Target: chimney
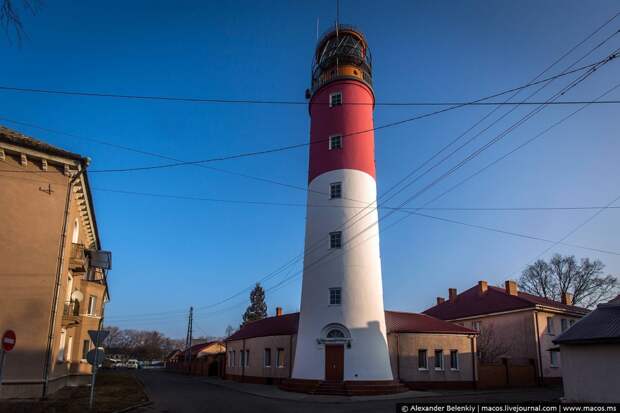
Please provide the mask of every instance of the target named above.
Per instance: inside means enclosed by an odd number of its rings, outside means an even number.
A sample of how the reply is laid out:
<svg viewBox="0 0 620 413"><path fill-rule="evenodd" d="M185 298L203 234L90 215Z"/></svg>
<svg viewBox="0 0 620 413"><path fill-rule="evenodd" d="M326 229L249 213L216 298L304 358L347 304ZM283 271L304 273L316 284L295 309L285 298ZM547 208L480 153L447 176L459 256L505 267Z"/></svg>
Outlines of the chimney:
<svg viewBox="0 0 620 413"><path fill-rule="evenodd" d="M437 305L441 304L445 302L445 299L442 297L438 297L436 298L437 304Z"/></svg>
<svg viewBox="0 0 620 413"><path fill-rule="evenodd" d="M452 302L456 301L457 293L457 292L456 288L449 288L449 298L450 302Z"/></svg>
<svg viewBox="0 0 620 413"><path fill-rule="evenodd" d="M482 281L482 280L478 282L479 292L481 294L485 293L488 289L488 285L487 281Z"/></svg>
<svg viewBox="0 0 620 413"><path fill-rule="evenodd" d="M276 316L282 316L282 307L276 307Z"/></svg>
<svg viewBox="0 0 620 413"><path fill-rule="evenodd" d="M516 282L511 280L507 280L505 283L505 290L506 294L514 296L517 296L517 284Z"/></svg>
<svg viewBox="0 0 620 413"><path fill-rule="evenodd" d="M565 292L564 291L561 295L561 300L562 304L569 305L573 305L573 294Z"/></svg>

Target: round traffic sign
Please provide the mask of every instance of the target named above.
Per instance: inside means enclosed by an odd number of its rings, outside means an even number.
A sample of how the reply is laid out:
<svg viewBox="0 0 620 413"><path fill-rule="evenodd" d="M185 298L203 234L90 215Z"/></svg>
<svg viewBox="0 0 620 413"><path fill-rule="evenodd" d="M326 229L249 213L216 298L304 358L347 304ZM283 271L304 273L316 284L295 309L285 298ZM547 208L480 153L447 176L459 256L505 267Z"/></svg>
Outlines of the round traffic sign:
<svg viewBox="0 0 620 413"><path fill-rule="evenodd" d="M14 347L16 342L16 336L14 331L12 330L8 330L4 332L4 333L1 341L2 349L7 352L11 351Z"/></svg>

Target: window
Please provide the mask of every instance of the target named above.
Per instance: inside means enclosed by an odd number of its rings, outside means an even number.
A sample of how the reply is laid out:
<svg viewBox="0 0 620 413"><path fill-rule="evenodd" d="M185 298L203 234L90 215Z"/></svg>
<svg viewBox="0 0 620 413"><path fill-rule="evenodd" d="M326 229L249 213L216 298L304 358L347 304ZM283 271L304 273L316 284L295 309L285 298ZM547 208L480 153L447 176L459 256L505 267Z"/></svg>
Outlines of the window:
<svg viewBox="0 0 620 413"><path fill-rule="evenodd" d="M451 350L450 353L450 366L451 370L457 370L459 369L459 365L458 350Z"/></svg>
<svg viewBox="0 0 620 413"><path fill-rule="evenodd" d="M264 367L271 367L271 349L269 348L265 348L264 351Z"/></svg>
<svg viewBox="0 0 620 413"><path fill-rule="evenodd" d="M472 329L473 329L479 332L481 331L481 322L479 321L473 321L472 324Z"/></svg>
<svg viewBox="0 0 620 413"><path fill-rule="evenodd" d="M341 305L341 288L330 288L329 291L329 304L332 305Z"/></svg>
<svg viewBox="0 0 620 413"><path fill-rule="evenodd" d="M569 320L569 328L573 326L575 324L575 320L574 319L570 319L572 320Z"/></svg>
<svg viewBox="0 0 620 413"><path fill-rule="evenodd" d="M72 354L73 338L71 335L68 339L65 353L66 353L65 360L70 362L72 359Z"/></svg>
<svg viewBox="0 0 620 413"><path fill-rule="evenodd" d="M96 301L97 297L92 295L89 297L88 310L88 315L95 315L96 313Z"/></svg>
<svg viewBox="0 0 620 413"><path fill-rule="evenodd" d="M231 351L231 356L230 365L231 367L235 367L236 365L236 351L232 350L234 351Z"/></svg>
<svg viewBox="0 0 620 413"><path fill-rule="evenodd" d="M332 232L329 234L330 238L330 249L338 249L342 247L342 232L338 231L336 232Z"/></svg>
<svg viewBox="0 0 620 413"><path fill-rule="evenodd" d="M559 363L559 352L557 351L551 351L549 352L550 356L550 366L553 367L557 367L559 366L558 361Z"/></svg>
<svg viewBox="0 0 620 413"><path fill-rule="evenodd" d="M341 182L330 183L330 199L341 198L342 196L342 186Z"/></svg>
<svg viewBox="0 0 620 413"><path fill-rule="evenodd" d="M63 362L65 358L65 351L66 333L66 329L62 328L61 330L60 337L57 359L58 362Z"/></svg>
<svg viewBox="0 0 620 413"><path fill-rule="evenodd" d="M547 333L551 335L555 334L554 333L553 318L551 317L547 317Z"/></svg>
<svg viewBox="0 0 620 413"><path fill-rule="evenodd" d="M250 350L246 350L245 353L245 366L247 367L249 366L250 356Z"/></svg>
<svg viewBox="0 0 620 413"><path fill-rule="evenodd" d="M338 339L342 339L346 337L345 336L344 334L341 330L335 329L331 330L330 330L326 336L328 338Z"/></svg>
<svg viewBox="0 0 620 413"><path fill-rule="evenodd" d="M439 350L435 350L434 364L435 370L442 370L444 369L443 350L437 349Z"/></svg>
<svg viewBox="0 0 620 413"><path fill-rule="evenodd" d="M342 105L342 93L340 92L334 92L329 95L330 101L330 107L332 107Z"/></svg>
<svg viewBox="0 0 620 413"><path fill-rule="evenodd" d="M425 349L422 349L418 350L418 369L421 370L427 370L428 368L427 350Z"/></svg>
<svg viewBox="0 0 620 413"><path fill-rule="evenodd" d="M90 348L90 340L85 340L83 341L82 356L82 360L86 360L87 353L89 352Z"/></svg>
<svg viewBox="0 0 620 413"><path fill-rule="evenodd" d="M334 135L329 137L329 150L342 149L342 136L340 135Z"/></svg>
<svg viewBox="0 0 620 413"><path fill-rule="evenodd" d="M240 352L240 362L239 367L243 367L245 364L246 363L245 358L245 352L246 351L242 350Z"/></svg>
<svg viewBox="0 0 620 413"><path fill-rule="evenodd" d="M569 327L568 320L566 319L561 319L561 330L562 332L566 331Z"/></svg>
<svg viewBox="0 0 620 413"><path fill-rule="evenodd" d="M278 348L276 354L276 359L277 367L280 368L284 368L285 366L285 360L284 356L285 356L283 348Z"/></svg>
<svg viewBox="0 0 620 413"><path fill-rule="evenodd" d="M72 242L73 244L77 244L79 241L79 222L77 218L76 218L74 222L73 230L72 235Z"/></svg>

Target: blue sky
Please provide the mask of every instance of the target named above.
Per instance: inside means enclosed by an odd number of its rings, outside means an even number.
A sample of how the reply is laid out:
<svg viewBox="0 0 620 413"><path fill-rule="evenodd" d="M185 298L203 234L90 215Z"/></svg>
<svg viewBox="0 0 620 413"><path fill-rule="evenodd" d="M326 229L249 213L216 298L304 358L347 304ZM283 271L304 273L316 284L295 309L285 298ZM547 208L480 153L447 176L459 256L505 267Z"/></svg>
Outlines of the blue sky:
<svg viewBox="0 0 620 413"><path fill-rule="evenodd" d="M318 17L321 31L334 22L334 1L299 2L273 1L197 2L46 2L35 16L24 16L28 37L20 47L0 37L0 83L7 86L180 96L302 100L308 85ZM123 327L157 329L175 337L183 337L188 306L207 307L251 285L303 251L305 207L239 205L147 197L101 191L108 189L229 199L305 203L305 192L191 166L154 171L90 175L103 247L114 252L114 268L110 274L112 300L106 309L110 323ZM524 84L620 10L616 1L381 2L341 0L341 20L364 30L374 57L374 84L377 101L439 101L470 100ZM6 118L187 160L194 160L303 142L308 140L309 117L306 106L227 105L142 101L0 92L0 123L92 158L92 169L154 165L166 161L8 122ZM620 174L617 105L590 107L431 205L440 207L598 206L620 196ZM386 308L422 312L450 287L464 290L483 278L496 285L516 275L550 244L412 216L380 234ZM381 193L490 111L490 107L471 107L376 132L377 187ZM479 212L425 211L437 216L558 241L596 211L591 211ZM417 207L576 109L569 106L548 108L409 205ZM275 154L217 163L211 166L300 186L306 186L307 147ZM619 210L606 210L565 241L595 248L620 252ZM247 303L247 292L225 303L196 311L196 334L222 335L227 324L237 326ZM392 206L415 192L532 109L522 106L436 170L403 192ZM563 100L592 99L618 83L620 63L612 62L567 94ZM270 313L279 305L287 312L298 310L301 280L299 276L266 296ZM420 107L376 107L376 126L434 109ZM620 17L548 72L558 73L619 27ZM549 251L602 259L611 274L620 273L620 257L559 245ZM581 63L593 62L620 46L618 35ZM555 82L536 97L540 101L570 81L566 79ZM267 288L287 277L287 272L266 283ZM620 88L606 97L620 99Z"/></svg>

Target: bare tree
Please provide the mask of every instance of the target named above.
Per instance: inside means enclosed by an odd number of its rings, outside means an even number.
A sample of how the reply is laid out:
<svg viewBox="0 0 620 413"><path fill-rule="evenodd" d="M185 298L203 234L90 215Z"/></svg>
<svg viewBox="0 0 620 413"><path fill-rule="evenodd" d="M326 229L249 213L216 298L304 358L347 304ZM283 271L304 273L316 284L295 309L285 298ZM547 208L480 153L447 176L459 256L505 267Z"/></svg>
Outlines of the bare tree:
<svg viewBox="0 0 620 413"><path fill-rule="evenodd" d="M34 15L42 2L39 0L20 0L19 2L15 0L0 0L0 25L4 28L7 38L11 39L11 32L13 32L19 44L25 35L21 14L24 11L28 12Z"/></svg>
<svg viewBox="0 0 620 413"><path fill-rule="evenodd" d="M511 348L510 344L502 340L496 333L494 324L492 322L481 324L480 333L477 339L477 349L478 347L480 361L484 363L494 363L501 357L507 355Z"/></svg>
<svg viewBox="0 0 620 413"><path fill-rule="evenodd" d="M603 272L605 265L599 260L592 261L588 258L582 258L578 264L574 256L562 256L556 253L549 261L539 260L528 266L523 272L519 280L519 286L521 290L536 295L555 300L560 300L563 293L573 294L573 304L589 308L600 302L607 301L616 296L619 284L617 278L611 275L605 275Z"/></svg>

